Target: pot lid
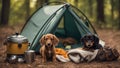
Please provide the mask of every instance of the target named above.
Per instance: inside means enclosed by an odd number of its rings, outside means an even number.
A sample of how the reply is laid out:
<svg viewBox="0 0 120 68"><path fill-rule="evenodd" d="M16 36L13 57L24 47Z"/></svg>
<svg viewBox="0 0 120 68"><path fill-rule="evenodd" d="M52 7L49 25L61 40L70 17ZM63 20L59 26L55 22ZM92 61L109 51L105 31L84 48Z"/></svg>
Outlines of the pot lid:
<svg viewBox="0 0 120 68"><path fill-rule="evenodd" d="M7 41L10 42L14 42L19 43L28 42L28 39L25 37L21 35L18 34L20 33L15 33L15 34L7 38Z"/></svg>

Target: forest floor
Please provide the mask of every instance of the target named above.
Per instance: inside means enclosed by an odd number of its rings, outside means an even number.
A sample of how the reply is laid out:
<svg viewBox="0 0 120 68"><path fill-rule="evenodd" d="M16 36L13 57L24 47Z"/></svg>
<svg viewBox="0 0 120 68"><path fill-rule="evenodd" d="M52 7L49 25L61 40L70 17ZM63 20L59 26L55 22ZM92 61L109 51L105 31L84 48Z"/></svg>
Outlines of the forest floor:
<svg viewBox="0 0 120 68"><path fill-rule="evenodd" d="M6 46L5 46L2 44L3 42L6 38L8 36L15 33L16 32L20 32L21 28L20 26L11 27L9 26L3 26L5 27L0 27L0 68L120 68L120 56L119 59L116 61L112 61L106 62L108 61L104 62L98 62L94 61L90 63L82 63L76 64L72 62L62 63L63 62L58 62L54 63L50 62L44 63L46 64L41 63L40 59L41 61L41 59L39 55L36 56L35 62L34 62L31 64L22 63L10 64L6 62L5 63L6 53ZM97 32L99 36L102 40L106 42L106 45L116 48L119 52L120 54L120 31L107 29L97 29Z"/></svg>

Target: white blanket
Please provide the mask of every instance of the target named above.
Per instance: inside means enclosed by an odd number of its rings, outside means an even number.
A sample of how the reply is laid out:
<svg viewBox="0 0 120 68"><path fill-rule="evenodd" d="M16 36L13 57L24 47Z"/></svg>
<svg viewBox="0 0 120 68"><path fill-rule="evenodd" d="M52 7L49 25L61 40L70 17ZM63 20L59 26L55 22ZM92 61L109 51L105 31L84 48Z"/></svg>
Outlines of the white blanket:
<svg viewBox="0 0 120 68"><path fill-rule="evenodd" d="M80 48L76 48L78 49L73 49L68 51L69 60L70 58L73 62L78 63L85 61L89 62L93 60L93 58L94 60L98 52L98 49L94 50L93 52L84 50Z"/></svg>
<svg viewBox="0 0 120 68"><path fill-rule="evenodd" d="M64 62L69 62L71 60L68 58L66 58L61 55L56 55L56 57L59 61Z"/></svg>

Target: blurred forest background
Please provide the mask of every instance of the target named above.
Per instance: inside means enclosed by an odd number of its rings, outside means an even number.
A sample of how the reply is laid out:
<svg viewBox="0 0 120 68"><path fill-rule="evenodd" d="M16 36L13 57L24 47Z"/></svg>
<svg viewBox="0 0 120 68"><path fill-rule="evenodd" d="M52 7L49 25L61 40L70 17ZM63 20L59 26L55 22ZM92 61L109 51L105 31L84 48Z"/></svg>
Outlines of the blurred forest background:
<svg viewBox="0 0 120 68"><path fill-rule="evenodd" d="M3 44L6 39L7 38L16 32L20 33L19 32L22 28L22 27L30 16L43 4L47 2L58 1L67 2L73 5L82 11L88 18L96 29L97 33L99 34L99 38L105 42L106 44L104 45L116 48L119 52L120 54L120 0L0 0L0 68L35 68L120 68L120 57L119 57L118 61L99 62L93 62L88 64L88 63L73 64L72 62L64 63L60 63L58 62L54 64L54 63L41 64L40 60L41 60L40 56L38 55L36 58L34 63L30 64L19 63L17 64L10 64L5 62L7 50L7 47Z"/></svg>
<svg viewBox="0 0 120 68"><path fill-rule="evenodd" d="M69 3L80 9L89 19L92 23L93 25L98 27L101 28L117 29L120 30L120 0L0 0L0 26L7 25L8 25L12 26L18 24L24 24L34 11L35 11L43 4L47 2L58 1L68 2Z"/></svg>

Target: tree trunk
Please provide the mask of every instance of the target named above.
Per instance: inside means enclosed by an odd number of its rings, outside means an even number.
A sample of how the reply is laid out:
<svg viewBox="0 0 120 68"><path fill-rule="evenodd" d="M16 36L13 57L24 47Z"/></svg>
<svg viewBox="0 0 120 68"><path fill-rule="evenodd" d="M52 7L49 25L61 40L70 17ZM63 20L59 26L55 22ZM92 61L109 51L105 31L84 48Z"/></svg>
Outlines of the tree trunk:
<svg viewBox="0 0 120 68"><path fill-rule="evenodd" d="M30 14L30 0L25 0L26 10L26 19L28 19Z"/></svg>
<svg viewBox="0 0 120 68"><path fill-rule="evenodd" d="M1 24L3 25L7 25L9 20L10 7L10 0L2 0L2 6L1 19Z"/></svg>
<svg viewBox="0 0 120 68"><path fill-rule="evenodd" d="M36 3L36 8L38 8L44 4L44 3L48 3L50 1L48 0L37 0Z"/></svg>
<svg viewBox="0 0 120 68"><path fill-rule="evenodd" d="M119 22L119 28L118 28L120 31L120 0L118 0L118 10L119 14L118 18Z"/></svg>
<svg viewBox="0 0 120 68"><path fill-rule="evenodd" d="M50 1L48 0L43 1L46 3L47 3Z"/></svg>
<svg viewBox="0 0 120 68"><path fill-rule="evenodd" d="M43 4L43 0L37 0L36 3L36 8L38 8Z"/></svg>
<svg viewBox="0 0 120 68"><path fill-rule="evenodd" d="M2 9L0 7L0 25L1 23L1 11ZM0 4L2 4L2 0L0 0Z"/></svg>
<svg viewBox="0 0 120 68"><path fill-rule="evenodd" d="M89 13L90 17L93 17L93 0L88 0L89 8Z"/></svg>
<svg viewBox="0 0 120 68"><path fill-rule="evenodd" d="M78 0L75 0L74 3L77 8L78 6Z"/></svg>
<svg viewBox="0 0 120 68"><path fill-rule="evenodd" d="M111 19L114 20L114 2L115 1L111 0Z"/></svg>
<svg viewBox="0 0 120 68"><path fill-rule="evenodd" d="M97 21L100 26L103 24L105 24L104 9L104 0L97 0Z"/></svg>

